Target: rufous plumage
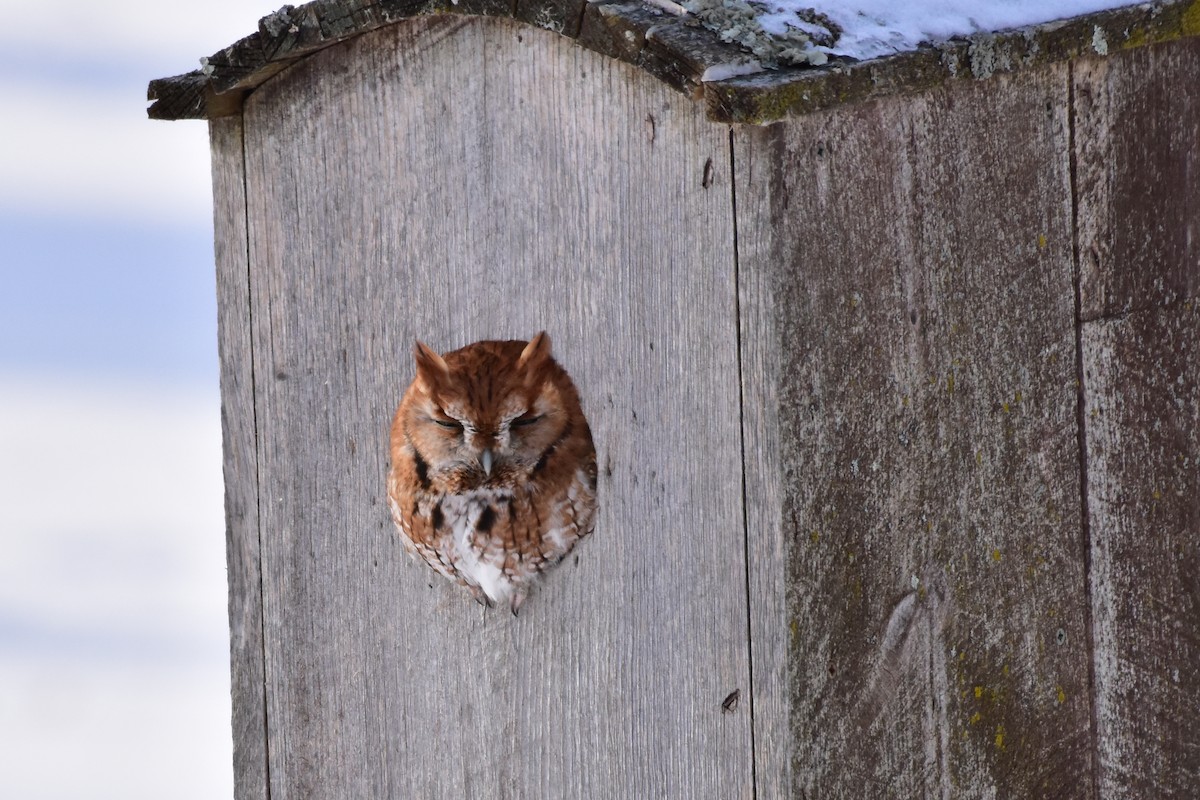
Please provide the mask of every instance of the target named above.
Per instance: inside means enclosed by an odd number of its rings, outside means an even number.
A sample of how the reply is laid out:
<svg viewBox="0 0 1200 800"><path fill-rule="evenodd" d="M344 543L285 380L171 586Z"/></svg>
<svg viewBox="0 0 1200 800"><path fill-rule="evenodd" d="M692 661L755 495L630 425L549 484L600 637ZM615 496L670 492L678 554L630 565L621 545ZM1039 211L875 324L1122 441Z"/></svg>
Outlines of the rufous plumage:
<svg viewBox="0 0 1200 800"><path fill-rule="evenodd" d="M420 341L415 346L416 376L404 395L391 426L388 492L391 513L407 548L441 574L467 588L483 604L505 603L516 615L535 580L593 530L597 505L595 449L575 386L564 369L551 356L551 340L543 331L529 341L480 341L441 356Z"/></svg>

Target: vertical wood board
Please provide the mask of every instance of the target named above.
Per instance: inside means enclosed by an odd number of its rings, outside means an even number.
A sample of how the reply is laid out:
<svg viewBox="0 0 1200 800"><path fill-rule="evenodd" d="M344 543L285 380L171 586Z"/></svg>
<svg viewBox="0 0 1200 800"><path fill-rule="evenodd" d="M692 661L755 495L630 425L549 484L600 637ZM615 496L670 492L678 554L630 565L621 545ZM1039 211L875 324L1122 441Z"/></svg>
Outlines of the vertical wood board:
<svg viewBox="0 0 1200 800"><path fill-rule="evenodd" d="M1075 125L1081 277L1082 318L1092 319L1175 302L1200 295L1200 93L1200 37L1122 52L1108 58L1080 59L1074 66Z"/></svg>
<svg viewBox="0 0 1200 800"><path fill-rule="evenodd" d="M756 165L753 179L738 183L740 279L743 310L744 340L766 336L779 355L775 364L746 348L746 387L760 368L768 382L758 393L747 388L746 414L773 455L748 460L748 506L775 510L782 542L757 548L789 552L788 630L779 630L778 613L754 616L755 687L790 683L793 797L1094 797L1077 417L1067 68L1059 67L814 115L738 135L737 163ZM745 241L755 216L769 212L768 243ZM772 159L776 170L768 179L756 170ZM768 536L775 530L763 511L758 523Z"/></svg>
<svg viewBox="0 0 1200 800"><path fill-rule="evenodd" d="M720 703L735 687L747 692L748 666L728 132L703 121L702 109L643 75L544 32L501 20L437 18L396 25L330 48L267 83L249 98L245 111L260 468L271 798L319 797L750 797L752 780L748 704L724 714ZM526 338L544 327L579 387L599 451L601 510L596 534L528 600L519 619L477 607L462 591L409 560L398 543L384 504L387 425L412 372L410 351L416 336L445 351L480 338Z"/></svg>
<svg viewBox="0 0 1200 800"><path fill-rule="evenodd" d="M1200 513L1197 346L1195 299L1200 293L1200 100L1193 89L1200 80L1200 40L1192 39L1130 52L1111 59L1079 61L1074 70L1083 316L1083 343L1088 500L1101 798L1192 797L1200 786L1198 671L1200 624Z"/></svg>
<svg viewBox="0 0 1200 800"><path fill-rule="evenodd" d="M210 122L214 208L215 257L217 276L219 345L229 600L234 777L236 800L264 800L268 797L259 526L259 504L251 336L249 273L242 118L230 117Z"/></svg>
<svg viewBox="0 0 1200 800"><path fill-rule="evenodd" d="M777 798L792 796L791 760L794 748L789 728L791 652L788 646L789 610L787 587L787 549L782 526L781 502L784 482L795 477L783 473L776 388L780 380L781 348L791 346L775 337L775 293L779 252L774 250L776 230L770 191L772 180L780 168L778 148L757 146L772 139L756 129L742 128L734 131L731 141L735 178L739 311L742 387L743 467L745 471L748 578L751 618L756 797Z"/></svg>
<svg viewBox="0 0 1200 800"><path fill-rule="evenodd" d="M1083 326L1086 403L1086 441L1095 643L1096 701L1102 798L1194 798L1200 785L1200 564L1200 358L1200 305L1191 300L1171 309L1139 311L1117 320L1100 320Z"/></svg>

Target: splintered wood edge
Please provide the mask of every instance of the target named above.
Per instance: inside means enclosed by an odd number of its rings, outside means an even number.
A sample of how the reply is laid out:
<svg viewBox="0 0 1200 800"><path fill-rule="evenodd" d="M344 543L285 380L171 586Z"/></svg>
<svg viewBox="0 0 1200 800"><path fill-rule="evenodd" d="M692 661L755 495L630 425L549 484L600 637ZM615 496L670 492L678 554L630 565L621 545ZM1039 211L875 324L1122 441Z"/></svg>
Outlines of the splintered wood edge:
<svg viewBox="0 0 1200 800"><path fill-rule="evenodd" d="M690 16L677 16L662 7L637 0L342 0L317 0L301 6L287 6L259 21L259 31L202 60L200 70L150 82L148 116L154 120L211 119L240 113L243 97L266 80L310 54L370 31L418 17L443 14L506 17L571 38L586 49L629 63L706 105L707 116L715 122L763 124L863 100L928 89L951 80L979 79L1085 56L1102 56L1140 46L1200 35L1200 0L1172 0L1143 4L1015 30L956 39L893 56L867 61L836 60L822 67L793 67L707 81L705 77L754 70L753 57L738 46L725 43Z"/></svg>

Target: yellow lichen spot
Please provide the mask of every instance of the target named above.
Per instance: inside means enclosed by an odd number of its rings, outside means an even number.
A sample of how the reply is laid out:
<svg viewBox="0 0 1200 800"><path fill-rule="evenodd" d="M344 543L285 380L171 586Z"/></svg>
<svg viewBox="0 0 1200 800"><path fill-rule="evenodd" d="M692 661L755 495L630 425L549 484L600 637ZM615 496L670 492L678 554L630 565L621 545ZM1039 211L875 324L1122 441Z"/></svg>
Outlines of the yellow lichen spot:
<svg viewBox="0 0 1200 800"><path fill-rule="evenodd" d="M1038 235L1037 244L1039 249L1043 249L1047 246L1048 240L1046 235L1043 233Z"/></svg>
<svg viewBox="0 0 1200 800"><path fill-rule="evenodd" d="M810 535L810 540L813 544L817 543L820 537L818 530L813 530Z"/></svg>
<svg viewBox="0 0 1200 800"><path fill-rule="evenodd" d="M978 450L976 454L976 463L981 465L983 460L982 451Z"/></svg>
<svg viewBox="0 0 1200 800"><path fill-rule="evenodd" d="M1200 34L1200 3L1192 3L1183 13L1181 21L1181 27L1182 33L1186 36L1192 36Z"/></svg>
<svg viewBox="0 0 1200 800"><path fill-rule="evenodd" d="M949 372L947 376L947 390L949 393L953 393L955 388L955 377L953 372Z"/></svg>
<svg viewBox="0 0 1200 800"><path fill-rule="evenodd" d="M1066 696L1065 692L1061 686L1059 686L1055 688L1057 689L1056 698L1059 705L1065 704Z"/></svg>
<svg viewBox="0 0 1200 800"><path fill-rule="evenodd" d="M902 395L902 406L907 408L910 404L910 399L908 395Z"/></svg>
<svg viewBox="0 0 1200 800"><path fill-rule="evenodd" d="M997 548L992 550L992 560L999 562L1001 559L1001 551Z"/></svg>
<svg viewBox="0 0 1200 800"><path fill-rule="evenodd" d="M1162 493L1158 489L1152 491L1152 498L1157 501L1162 499Z"/></svg>
<svg viewBox="0 0 1200 800"><path fill-rule="evenodd" d="M1003 725L998 725L997 728L995 738L995 745L997 749L1005 750L1005 731Z"/></svg>
<svg viewBox="0 0 1200 800"><path fill-rule="evenodd" d="M1010 407L1008 402L1002 402L1001 406L1004 413L1006 414L1010 412Z"/></svg>
<svg viewBox="0 0 1200 800"><path fill-rule="evenodd" d="M974 687L974 694L976 699L982 698L984 690L984 687L978 685Z"/></svg>
<svg viewBox="0 0 1200 800"><path fill-rule="evenodd" d="M1017 390L1014 395L1013 402L1014 404L1018 404L1022 402L1023 398L1022 392L1019 390Z"/></svg>
<svg viewBox="0 0 1200 800"><path fill-rule="evenodd" d="M1008 664L1004 664L1002 668L1002 674L1007 677L1010 673L1010 669Z"/></svg>

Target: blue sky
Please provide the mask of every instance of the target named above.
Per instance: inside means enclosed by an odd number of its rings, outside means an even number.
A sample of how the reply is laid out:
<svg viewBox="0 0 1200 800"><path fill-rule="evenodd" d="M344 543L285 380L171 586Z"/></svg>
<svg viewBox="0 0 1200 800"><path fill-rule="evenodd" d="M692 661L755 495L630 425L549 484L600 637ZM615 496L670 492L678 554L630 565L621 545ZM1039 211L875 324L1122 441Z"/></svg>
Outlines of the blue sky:
<svg viewBox="0 0 1200 800"><path fill-rule="evenodd" d="M5 549L0 574L0 788L14 800L232 797L227 624L209 161L205 123L147 121L145 91L148 80L189 71L204 56L255 30L257 19L277 4L220 0L199 6L174 0L0 2L5 25L0 36L0 328L0 533Z"/></svg>

